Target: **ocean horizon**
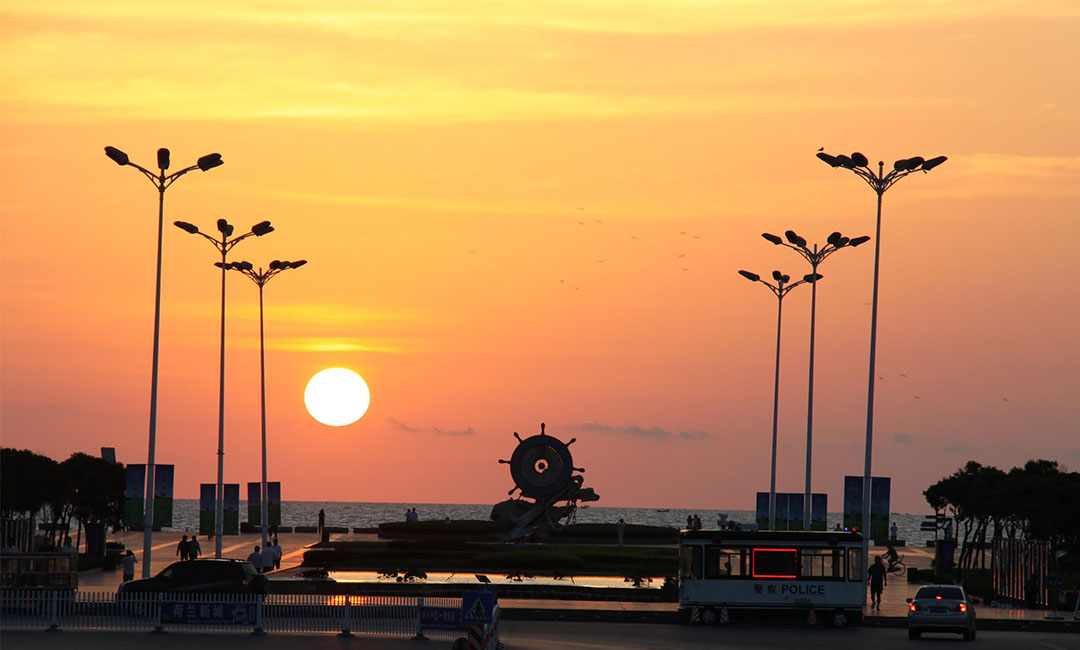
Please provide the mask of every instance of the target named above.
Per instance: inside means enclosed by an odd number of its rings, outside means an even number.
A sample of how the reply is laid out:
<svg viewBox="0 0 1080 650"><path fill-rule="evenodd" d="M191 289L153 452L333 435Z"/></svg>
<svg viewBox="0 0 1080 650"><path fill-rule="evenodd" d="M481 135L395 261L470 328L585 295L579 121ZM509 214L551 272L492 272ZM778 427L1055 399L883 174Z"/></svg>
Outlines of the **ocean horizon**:
<svg viewBox="0 0 1080 650"><path fill-rule="evenodd" d="M404 521L406 509L415 508L421 520L442 520L448 516L453 520L488 520L493 504L465 504L314 501L282 501L281 526L317 526L319 509L325 510L325 521L327 526L355 528L374 528L382 523ZM688 516L698 515L705 529L716 529L718 514L726 514L730 522L751 523L755 521L756 511L737 509L652 508L610 507L585 504L577 506L576 523L614 523L620 518L631 524L685 528ZM934 538L933 532L928 533L920 530L925 514L891 513L891 521L897 523L898 537L909 545L924 546L926 541ZM199 528L199 499L173 499L173 525L164 530L193 531ZM827 525L830 530L842 522L842 512L828 512ZM240 503L240 522L248 521L248 502L243 499Z"/></svg>

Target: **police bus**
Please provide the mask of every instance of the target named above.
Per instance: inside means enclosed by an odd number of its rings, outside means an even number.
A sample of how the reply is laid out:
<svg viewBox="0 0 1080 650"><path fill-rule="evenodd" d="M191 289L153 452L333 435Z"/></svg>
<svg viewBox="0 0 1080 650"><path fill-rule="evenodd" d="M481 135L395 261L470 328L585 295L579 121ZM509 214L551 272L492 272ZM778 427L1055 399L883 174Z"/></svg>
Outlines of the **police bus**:
<svg viewBox="0 0 1080 650"><path fill-rule="evenodd" d="M680 534L680 611L687 613L690 621L705 623L725 622L724 618L739 611L814 612L825 624L838 627L861 621L866 588L861 534L853 532L831 531L729 531L688 530Z"/></svg>

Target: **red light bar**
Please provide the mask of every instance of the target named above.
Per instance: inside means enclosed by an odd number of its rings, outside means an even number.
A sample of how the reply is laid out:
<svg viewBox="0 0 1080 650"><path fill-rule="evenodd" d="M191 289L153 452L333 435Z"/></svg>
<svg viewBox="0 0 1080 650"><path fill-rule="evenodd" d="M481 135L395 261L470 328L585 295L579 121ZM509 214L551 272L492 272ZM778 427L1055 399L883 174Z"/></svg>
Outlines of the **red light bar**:
<svg viewBox="0 0 1080 650"><path fill-rule="evenodd" d="M757 573L757 552L786 553L797 554L797 549L793 548L754 548L752 551L752 577L757 578L769 578L794 579L798 577L797 574L761 574Z"/></svg>

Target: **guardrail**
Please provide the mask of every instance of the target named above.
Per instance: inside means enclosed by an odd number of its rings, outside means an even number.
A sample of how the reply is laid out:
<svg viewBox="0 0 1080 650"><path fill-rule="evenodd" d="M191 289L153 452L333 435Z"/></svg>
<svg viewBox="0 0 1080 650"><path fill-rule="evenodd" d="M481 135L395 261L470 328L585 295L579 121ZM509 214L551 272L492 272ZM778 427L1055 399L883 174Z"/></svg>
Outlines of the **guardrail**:
<svg viewBox="0 0 1080 650"><path fill-rule="evenodd" d="M461 597L390 596L386 595L244 594L195 594L173 593L123 594L96 592L67 592L31 590L5 590L0 593L0 629L72 630L77 629L112 630L247 632L257 634L270 632L337 633L343 637L359 634L454 638L478 631L484 640L483 648L495 648L498 642L498 618L494 614L490 624L464 624Z"/></svg>

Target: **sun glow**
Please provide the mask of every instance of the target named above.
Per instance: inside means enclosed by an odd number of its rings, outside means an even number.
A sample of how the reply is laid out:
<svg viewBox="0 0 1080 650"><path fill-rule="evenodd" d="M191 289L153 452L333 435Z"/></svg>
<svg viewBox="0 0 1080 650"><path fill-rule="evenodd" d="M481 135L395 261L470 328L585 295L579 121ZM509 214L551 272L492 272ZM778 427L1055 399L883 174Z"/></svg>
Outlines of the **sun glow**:
<svg viewBox="0 0 1080 650"><path fill-rule="evenodd" d="M370 403L370 392L366 383L360 375L346 368L328 368L317 373L309 381L305 390L304 399L306 407L311 416L321 423L330 426L347 426L359 420L366 412Z"/></svg>

